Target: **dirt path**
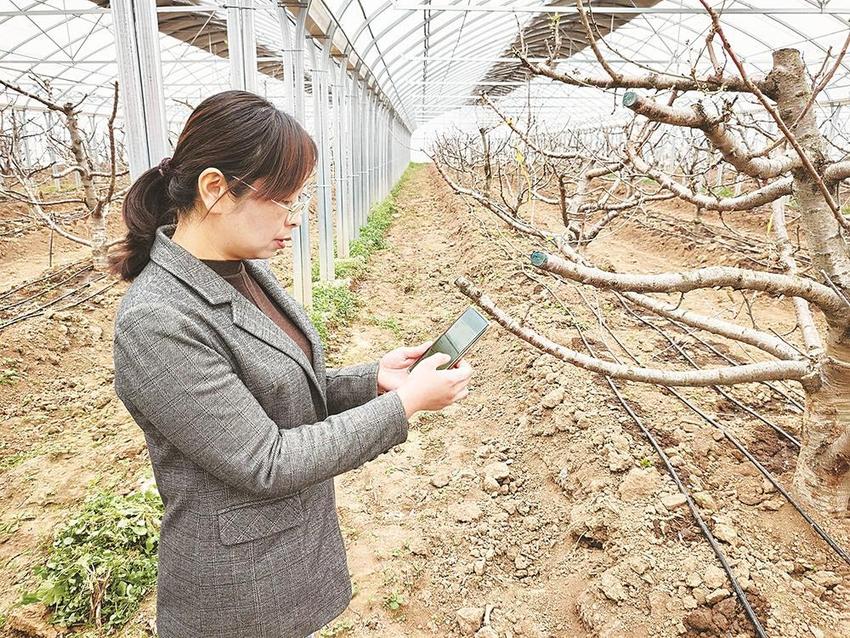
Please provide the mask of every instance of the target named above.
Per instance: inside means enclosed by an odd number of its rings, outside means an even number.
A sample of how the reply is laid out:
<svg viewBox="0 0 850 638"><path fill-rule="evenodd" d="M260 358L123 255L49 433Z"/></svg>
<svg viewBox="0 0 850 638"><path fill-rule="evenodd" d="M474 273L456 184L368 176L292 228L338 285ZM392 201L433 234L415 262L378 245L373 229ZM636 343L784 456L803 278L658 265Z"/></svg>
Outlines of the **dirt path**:
<svg viewBox="0 0 850 638"><path fill-rule="evenodd" d="M356 594L347 611L322 636L473 636L486 609L490 626L479 631L479 638L605 636L749 636L751 631L712 552L684 508L667 498L677 491L656 456L600 378L543 356L494 325L468 357L476 370L468 399L443 411L415 415L407 442L358 470L338 478L338 503ZM111 325L123 284L75 311L22 322L0 334L0 369L13 367L26 375L18 383L0 385L0 612L7 609L32 580L31 569L43 556L51 531L96 486L129 492L150 470L142 435L112 393ZM469 304L451 282L461 274L488 291L498 304L565 345L579 348L577 325L599 346L611 341L573 287L543 280L576 315L572 321L525 265L534 244L507 231L501 223L452 196L429 167L416 170L399 196L400 213L387 237L390 248L375 255L357 291L366 304L353 325L332 339L342 350L329 353L329 366L370 360L395 347L430 339ZM850 636L847 571L809 527L715 431L669 395L650 387L625 383L623 393L662 442L693 491L701 491L709 527L732 530L721 544L771 637ZM590 251L595 260L650 271L690 266L694 252L634 225L624 225ZM788 485L795 455L768 429L709 390L687 390L684 394L740 437ZM586 292L627 347L652 366L682 367L661 337L640 326L609 299ZM746 386L731 393L796 434L800 418L763 386ZM757 299L753 318L781 332L794 325L786 304ZM151 596L121 636L147 636L153 607ZM718 292L688 302L705 311L741 305ZM850 547L850 532L842 525L826 526L845 547ZM292 261L281 255L272 264L282 278ZM719 360L702 352L701 365L719 365ZM25 253L13 259L29 264ZM726 259L720 249L711 258Z"/></svg>

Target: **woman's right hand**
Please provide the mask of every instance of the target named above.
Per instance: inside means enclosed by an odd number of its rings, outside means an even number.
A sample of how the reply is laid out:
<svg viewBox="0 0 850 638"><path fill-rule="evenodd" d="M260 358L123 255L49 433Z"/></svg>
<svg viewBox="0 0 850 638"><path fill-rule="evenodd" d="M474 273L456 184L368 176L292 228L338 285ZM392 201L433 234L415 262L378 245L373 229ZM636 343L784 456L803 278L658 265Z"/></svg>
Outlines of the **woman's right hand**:
<svg viewBox="0 0 850 638"><path fill-rule="evenodd" d="M454 368L443 370L435 369L451 360L448 354L438 352L418 363L405 382L396 390L404 406L407 417L421 410L434 411L439 410L467 396L468 392L467 385L474 370L465 359L460 359Z"/></svg>

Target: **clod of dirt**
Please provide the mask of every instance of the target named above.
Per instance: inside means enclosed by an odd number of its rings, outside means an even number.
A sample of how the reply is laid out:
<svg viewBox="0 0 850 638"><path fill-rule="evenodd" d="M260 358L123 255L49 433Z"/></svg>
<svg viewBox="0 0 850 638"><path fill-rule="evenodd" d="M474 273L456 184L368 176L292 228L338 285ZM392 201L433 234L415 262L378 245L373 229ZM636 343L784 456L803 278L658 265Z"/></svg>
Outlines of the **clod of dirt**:
<svg viewBox="0 0 850 638"><path fill-rule="evenodd" d="M713 629L712 615L711 610L704 608L698 608L686 616L684 620L685 625L690 628L699 631L705 631Z"/></svg>
<svg viewBox="0 0 850 638"><path fill-rule="evenodd" d="M765 500L766 496L762 491L761 486L747 481L736 489L736 493L738 500L746 505L755 506Z"/></svg>
<svg viewBox="0 0 850 638"><path fill-rule="evenodd" d="M702 576L702 580L706 586L713 590L721 587L726 583L727 575L724 570L714 565L709 565L705 570Z"/></svg>
<svg viewBox="0 0 850 638"><path fill-rule="evenodd" d="M599 584L600 589L607 599L614 601L622 601L628 599L628 594L623 584L613 569L609 569L600 577Z"/></svg>
<svg viewBox="0 0 850 638"><path fill-rule="evenodd" d="M619 527L620 519L618 504L610 497L605 494L596 499L580 503L573 507L570 513L568 528L569 533L575 537L596 546L601 546L611 537L612 533Z"/></svg>
<svg viewBox="0 0 850 638"><path fill-rule="evenodd" d="M562 403L565 395L563 387L558 387L546 394L541 400L541 404L544 408L551 409Z"/></svg>
<svg viewBox="0 0 850 638"><path fill-rule="evenodd" d="M706 604L713 605L727 598L731 595L731 592L725 588L719 588L710 592L706 597Z"/></svg>
<svg viewBox="0 0 850 638"><path fill-rule="evenodd" d="M431 485L439 489L444 487L449 484L449 478L448 473L444 472L440 472L431 477L430 481Z"/></svg>
<svg viewBox="0 0 850 638"><path fill-rule="evenodd" d="M494 462L484 467L484 473L485 477L493 479L499 483L503 482L510 477L510 468L505 462Z"/></svg>
<svg viewBox="0 0 850 638"><path fill-rule="evenodd" d="M474 503L469 502L465 502L451 506L450 511L453 519L458 522L467 523L473 522L478 520L482 517L482 512L479 506Z"/></svg>
<svg viewBox="0 0 850 638"><path fill-rule="evenodd" d="M657 470L653 467L647 468L634 468L630 470L621 483L619 487L620 498L627 502L632 502L640 500L653 494L660 488L661 482L661 478Z"/></svg>
<svg viewBox="0 0 850 638"><path fill-rule="evenodd" d="M737 532L730 525L723 523L717 523L713 529L713 533L716 538L733 546L737 544L738 540Z"/></svg>
<svg viewBox="0 0 850 638"><path fill-rule="evenodd" d="M614 449L609 450L607 461L609 469L613 472L623 472L631 467L633 463L631 455L620 452Z"/></svg>
<svg viewBox="0 0 850 638"><path fill-rule="evenodd" d="M716 511L718 508L716 501L710 493L706 492L696 492L691 495L693 500L697 504L699 508L711 511Z"/></svg>
<svg viewBox="0 0 850 638"><path fill-rule="evenodd" d="M671 511L685 506L687 502L687 499L685 495L681 493L677 493L675 494L666 495L661 498L662 505L669 511Z"/></svg>
<svg viewBox="0 0 850 638"><path fill-rule="evenodd" d="M456 620L460 630L463 635L475 635L483 622L485 610L484 608L476 608L468 607L457 610L456 615Z"/></svg>

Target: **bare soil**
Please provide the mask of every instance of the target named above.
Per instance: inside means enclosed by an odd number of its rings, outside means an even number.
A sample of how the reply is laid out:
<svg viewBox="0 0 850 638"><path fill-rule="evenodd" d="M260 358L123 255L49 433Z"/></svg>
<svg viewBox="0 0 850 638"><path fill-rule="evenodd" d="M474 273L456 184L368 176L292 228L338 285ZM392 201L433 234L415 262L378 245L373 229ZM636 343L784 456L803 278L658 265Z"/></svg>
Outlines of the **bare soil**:
<svg viewBox="0 0 850 638"><path fill-rule="evenodd" d="M337 478L338 504L356 594L347 611L323 631L326 636L385 636L574 637L754 636L717 559L686 508L669 498L678 492L657 455L601 377L541 354L494 324L467 357L476 370L468 398L442 411L415 414L407 442L359 469ZM499 220L453 196L429 166L417 169L399 195L399 214L387 236L389 248L373 256L367 275L355 287L365 303L353 325L331 337L329 366L374 360L388 350L432 338L470 303L452 283L461 274L485 291L500 307L567 347L583 350L581 333L601 356L630 360L590 309L597 309L624 347L644 364L673 369L687 366L663 335L671 336L704 367L724 362L681 331L658 322L662 334L641 324L611 296L544 277L529 264L528 255L541 246L508 230ZM68 311L30 319L0 331L0 355L27 376L0 388L0 613L8 610L33 579L30 569L44 557L51 533L94 487L130 491L150 473L143 436L112 392L111 325L124 283ZM700 510L770 637L850 636L848 567L720 432L668 392L651 386L619 383L624 400L659 441L691 491L701 493ZM722 247L679 238L636 222L620 222L587 250L591 260L617 269L656 272L716 263L735 263L741 256ZM736 437L786 486L790 486L796 454L772 429L710 389L682 389L681 394ZM687 307L757 325L785 334L795 325L790 303L759 296L748 300L719 290L687 296ZM43 233L31 232L3 251L4 290L42 273L46 262ZM800 414L776 391L754 384L729 389L728 394L792 434L799 436ZM154 601L151 595L120 636L150 636ZM850 549L850 526L816 517L841 546ZM705 336L720 351L740 362L759 353ZM271 261L282 279L289 279L291 259L285 253ZM541 205L536 219L557 228L558 213ZM692 225L692 209L679 207L664 211ZM68 263L86 254L63 246L56 258ZM759 224L747 218L736 229L757 234ZM30 633L48 635L36 617ZM782 391L799 399L799 390L789 384Z"/></svg>

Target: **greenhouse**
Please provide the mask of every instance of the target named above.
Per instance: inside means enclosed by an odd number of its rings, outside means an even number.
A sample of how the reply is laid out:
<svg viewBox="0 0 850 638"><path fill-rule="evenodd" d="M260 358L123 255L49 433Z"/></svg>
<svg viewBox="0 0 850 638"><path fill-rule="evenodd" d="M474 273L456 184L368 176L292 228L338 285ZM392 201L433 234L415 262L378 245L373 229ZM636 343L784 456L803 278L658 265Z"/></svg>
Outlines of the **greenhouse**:
<svg viewBox="0 0 850 638"><path fill-rule="evenodd" d="M850 384L850 0L0 0L0 636L295 638L467 636L482 638L850 637Z"/></svg>

